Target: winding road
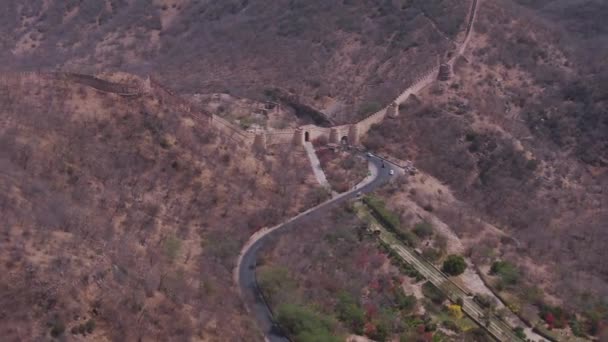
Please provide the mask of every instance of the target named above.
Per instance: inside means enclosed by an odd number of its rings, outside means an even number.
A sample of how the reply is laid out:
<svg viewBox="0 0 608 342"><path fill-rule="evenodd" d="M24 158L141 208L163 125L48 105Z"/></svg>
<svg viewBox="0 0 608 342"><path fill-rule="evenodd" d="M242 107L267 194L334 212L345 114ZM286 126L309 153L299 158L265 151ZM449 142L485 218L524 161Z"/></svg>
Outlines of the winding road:
<svg viewBox="0 0 608 342"><path fill-rule="evenodd" d="M391 177L388 170L392 169L399 170L397 166L385 161L386 168L381 168L383 160L375 156L367 157L373 174L353 189L337 196L317 206L310 209L279 225L272 228L262 230L252 236L241 252L235 272L235 280L239 287L240 293L248 310L256 319L267 341L272 342L290 341L278 327L257 283L256 276L256 267L258 254L263 247L275 237L296 228L306 221L319 219L331 209L356 197L358 192L365 193L371 192L380 186L388 182Z"/></svg>
<svg viewBox="0 0 608 342"><path fill-rule="evenodd" d="M266 341L273 342L289 341L275 322L272 312L265 300L257 283L256 274L257 257L261 249L274 238L296 228L308 220L317 220L333 208L356 197L358 192L365 193L371 192L388 181L391 177L388 172L391 168L397 171L402 171L399 167L376 156L367 157L373 174L363 182L350 191L337 196L290 219L283 223L271 228L262 229L254 234L242 249L234 273L235 282L238 286L240 294L244 301L247 309L256 319ZM457 57L463 54L468 44L477 14L479 0L473 0L471 6L464 40L460 45L456 55L448 63L453 64ZM411 94L416 92L432 82L434 78L427 77L420 80L418 84L410 87L397 98L396 102L400 103L406 100ZM383 161L388 167L381 168ZM467 308L471 305L466 301Z"/></svg>

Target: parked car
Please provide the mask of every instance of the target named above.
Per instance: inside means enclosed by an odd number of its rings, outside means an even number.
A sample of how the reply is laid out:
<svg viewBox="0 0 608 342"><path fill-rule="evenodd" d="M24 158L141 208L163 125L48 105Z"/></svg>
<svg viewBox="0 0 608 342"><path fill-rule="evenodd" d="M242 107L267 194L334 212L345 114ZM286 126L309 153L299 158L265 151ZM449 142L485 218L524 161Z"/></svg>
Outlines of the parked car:
<svg viewBox="0 0 608 342"><path fill-rule="evenodd" d="M390 175L394 175L394 171L392 168L389 172Z"/></svg>
<svg viewBox="0 0 608 342"><path fill-rule="evenodd" d="M373 156L371 152L368 152L367 155L367 157L371 158Z"/></svg>

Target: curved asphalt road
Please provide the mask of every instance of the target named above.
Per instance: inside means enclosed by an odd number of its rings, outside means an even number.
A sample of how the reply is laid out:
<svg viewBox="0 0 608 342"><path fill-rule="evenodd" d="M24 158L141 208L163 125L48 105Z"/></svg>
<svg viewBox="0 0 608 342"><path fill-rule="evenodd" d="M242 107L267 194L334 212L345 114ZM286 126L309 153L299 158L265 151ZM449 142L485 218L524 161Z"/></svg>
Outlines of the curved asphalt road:
<svg viewBox="0 0 608 342"><path fill-rule="evenodd" d="M236 275L240 292L250 313L254 315L267 341L274 342L290 341L281 331L274 321L272 313L266 303L257 284L256 277L256 266L258 253L263 246L275 237L297 227L308 220L316 220L333 208L356 197L358 192L369 193L390 180L389 169L394 169L395 173L399 173L399 168L385 160L386 168L382 168L382 159L374 156L368 158L369 162L374 164L378 170L377 174L372 174L373 179L366 184L329 200L301 214L273 229L248 246L241 256Z"/></svg>

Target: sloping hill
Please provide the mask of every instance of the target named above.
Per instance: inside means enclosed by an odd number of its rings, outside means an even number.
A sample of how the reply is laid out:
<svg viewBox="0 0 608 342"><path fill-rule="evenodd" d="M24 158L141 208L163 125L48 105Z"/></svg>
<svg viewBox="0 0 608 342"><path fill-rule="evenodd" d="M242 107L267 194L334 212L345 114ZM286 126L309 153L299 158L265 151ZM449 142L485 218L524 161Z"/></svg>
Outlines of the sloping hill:
<svg viewBox="0 0 608 342"><path fill-rule="evenodd" d="M391 100L408 82L410 77L436 62L436 56L443 54L460 31L470 2L451 0L355 0L343 1L277 0L258 2L237 0L221 1L133 1L115 0L103 2L94 0L76 1L53 1L29 0L18 4L9 4L0 16L0 59L5 66L27 69L38 68L46 69L57 68L86 73L110 70L116 70L158 74L164 83L184 92L230 92L251 97L262 97L265 90L277 87L298 95L303 102L323 110L322 98L328 97L338 104L327 108L338 120L350 120L360 112L373 112L375 107Z"/></svg>
<svg viewBox="0 0 608 342"><path fill-rule="evenodd" d="M92 333L95 340L179 339L206 338L213 340L237 340L257 335L231 287L231 271L241 245L254 230L278 221L316 203L307 180L309 168L301 151L274 151L274 156L257 156L206 126L206 120L198 120L165 101L152 96L124 97L99 91L71 80L50 75L3 75L0 87L0 213L2 218L0 248L0 318L0 334L6 340L35 340L50 335Z"/></svg>
<svg viewBox="0 0 608 342"><path fill-rule="evenodd" d="M608 293L605 241L608 237L605 227L608 178L608 105L605 86L608 74L604 60L607 55L604 43L593 50L588 49L590 42L601 42L605 33L580 28L594 28L601 23L600 17L589 15L581 17L579 11L564 12L548 6L537 11L505 0L483 1L470 53L456 64L454 78L449 82L432 85L421 97L403 107L399 119L385 122L370 134L366 144L404 159L412 158L417 166L449 185L461 204L435 202L429 209L444 219L468 243L473 258L480 264L489 264L497 260L516 260L519 268L529 282L519 290L525 298L536 285L546 291L549 302L590 313ZM483 222L494 225L514 238L484 237L485 230ZM599 2L581 1L588 6L604 7ZM577 22L574 28L567 23Z"/></svg>

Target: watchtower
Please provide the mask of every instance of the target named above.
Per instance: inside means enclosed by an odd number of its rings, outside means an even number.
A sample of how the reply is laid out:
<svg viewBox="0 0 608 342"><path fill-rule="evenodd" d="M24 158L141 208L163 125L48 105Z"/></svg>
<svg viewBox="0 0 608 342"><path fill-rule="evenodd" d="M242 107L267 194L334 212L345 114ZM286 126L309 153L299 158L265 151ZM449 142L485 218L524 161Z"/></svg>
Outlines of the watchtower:
<svg viewBox="0 0 608 342"><path fill-rule="evenodd" d="M451 77L451 65L447 63L442 63L440 66L439 70L438 79L441 81L448 81Z"/></svg>

